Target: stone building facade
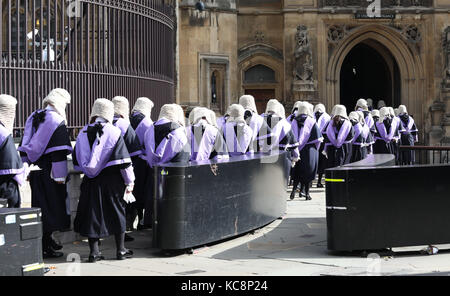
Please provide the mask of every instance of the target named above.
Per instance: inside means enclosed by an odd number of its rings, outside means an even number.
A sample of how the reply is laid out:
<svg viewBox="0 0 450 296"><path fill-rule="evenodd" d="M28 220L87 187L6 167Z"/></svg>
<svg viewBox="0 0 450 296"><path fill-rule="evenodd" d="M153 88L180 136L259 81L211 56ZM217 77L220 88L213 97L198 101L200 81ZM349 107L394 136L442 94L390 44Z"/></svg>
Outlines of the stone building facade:
<svg viewBox="0 0 450 296"><path fill-rule="evenodd" d="M178 4L178 40L179 60L177 65L178 81L177 102L187 106L201 105L210 107L222 114L229 104L237 101L239 96L245 93L253 94L256 99L259 113L264 112L265 102L272 97L284 103L288 113L295 100L305 100L324 103L330 112L333 105L339 103L346 105L348 109L353 109L358 98L372 98L375 105L379 99L394 107L404 103L420 127L421 132L419 142L427 144L449 143L450 131L450 91L450 0L238 0L206 0L204 12L195 8L196 0L181 0Z"/></svg>

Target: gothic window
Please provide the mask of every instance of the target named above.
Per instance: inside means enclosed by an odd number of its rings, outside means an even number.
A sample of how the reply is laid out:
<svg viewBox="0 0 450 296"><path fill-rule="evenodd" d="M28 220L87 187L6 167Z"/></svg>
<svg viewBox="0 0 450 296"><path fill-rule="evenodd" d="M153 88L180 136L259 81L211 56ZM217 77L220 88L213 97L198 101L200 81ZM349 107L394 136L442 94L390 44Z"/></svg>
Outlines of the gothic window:
<svg viewBox="0 0 450 296"><path fill-rule="evenodd" d="M268 67L263 65L257 65L250 68L246 71L245 70L244 79L244 83L276 83L275 75L275 71Z"/></svg>

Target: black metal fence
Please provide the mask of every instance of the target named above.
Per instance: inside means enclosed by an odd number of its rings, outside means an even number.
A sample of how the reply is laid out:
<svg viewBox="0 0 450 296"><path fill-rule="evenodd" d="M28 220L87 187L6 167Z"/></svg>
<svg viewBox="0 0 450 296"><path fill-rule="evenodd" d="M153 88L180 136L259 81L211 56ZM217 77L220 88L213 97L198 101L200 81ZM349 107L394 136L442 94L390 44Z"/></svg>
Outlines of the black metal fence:
<svg viewBox="0 0 450 296"><path fill-rule="evenodd" d="M450 146L400 146L400 152L414 152L415 158L415 164L437 164L450 163L450 158L449 160L450 152Z"/></svg>
<svg viewBox="0 0 450 296"><path fill-rule="evenodd" d="M17 136L31 112L40 107L42 100L52 88L59 87L67 89L72 94L72 101L67 110L69 126L74 129L87 123L91 107L95 98L109 98L118 95L126 96L132 105L138 96L147 96L154 101L156 109L165 103L174 101L174 0L2 0L0 8L0 92L15 96L19 102L15 125Z"/></svg>

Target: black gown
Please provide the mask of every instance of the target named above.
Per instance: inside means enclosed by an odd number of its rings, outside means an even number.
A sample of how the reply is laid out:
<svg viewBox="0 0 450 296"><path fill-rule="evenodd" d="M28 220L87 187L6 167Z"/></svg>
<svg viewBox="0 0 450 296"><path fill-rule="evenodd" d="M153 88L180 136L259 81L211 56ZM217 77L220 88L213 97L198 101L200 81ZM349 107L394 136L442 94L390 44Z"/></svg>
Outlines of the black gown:
<svg viewBox="0 0 450 296"><path fill-rule="evenodd" d="M317 173L318 168L319 156L316 142L315 143L307 144L300 150L300 161L296 163L294 167L292 177L294 184L298 182L305 186L314 180ZM322 137L322 136L318 127L317 124L314 124L311 130L310 136L306 143L315 141ZM300 115L295 118L293 122L297 122L300 130L304 123L307 117Z"/></svg>
<svg viewBox="0 0 450 296"><path fill-rule="evenodd" d="M32 198L32 207L36 207L41 208L42 212L43 233L50 233L56 231L70 231L70 208L67 191L67 184L60 184L54 181L51 177L52 163L54 162L67 161L67 156L71 152L67 150L59 150L41 156L34 164L38 166L41 170L31 172L29 176ZM71 146L69 135L65 124L61 123L54 132L48 144L46 149L61 146Z"/></svg>
<svg viewBox="0 0 450 296"><path fill-rule="evenodd" d="M327 146L326 150L327 156L327 168L331 168L344 165L349 163L351 156L351 152L350 148L352 143L345 144L345 142L341 147L337 148L331 144ZM352 126L345 140L347 142L352 140L354 136L354 130ZM326 133L327 128L329 124L333 124L332 119L325 128L324 137L324 143L331 143ZM337 130L336 137L340 130L341 126L338 126L336 130Z"/></svg>
<svg viewBox="0 0 450 296"><path fill-rule="evenodd" d="M104 168L95 178L90 178L85 175L80 188L81 192L78 205L77 212L74 222L74 231L85 237L94 238L99 238L106 237L110 235L117 235L125 232L126 228L126 215L125 210L126 204L123 198L125 192L126 186L120 171L131 165L130 163L127 164L115 165ZM129 154L122 136L120 136L108 161L113 161L129 158ZM79 166L76 156L76 150L76 146L72 155L74 166ZM95 137L89 137L89 143L92 147ZM94 135L97 131L93 131Z"/></svg>
<svg viewBox="0 0 450 296"><path fill-rule="evenodd" d="M11 135L6 137L6 138L0 146L0 170L18 170L24 167L21 159L15 147L14 141ZM13 174L8 174L6 175L0 175L0 198L7 199L9 209L10 208L19 208L21 203L20 193L17 181L14 179L15 175Z"/></svg>
<svg viewBox="0 0 450 296"><path fill-rule="evenodd" d="M401 124L403 125L404 129L404 130L401 134L401 145L406 146L414 146L418 131L415 123L413 123L411 130L408 131L407 128L410 116L407 114L403 114L405 115L400 116ZM415 152L411 150L412 151L404 151L400 152L399 156L399 160L400 164L405 165L414 165L415 163Z"/></svg>

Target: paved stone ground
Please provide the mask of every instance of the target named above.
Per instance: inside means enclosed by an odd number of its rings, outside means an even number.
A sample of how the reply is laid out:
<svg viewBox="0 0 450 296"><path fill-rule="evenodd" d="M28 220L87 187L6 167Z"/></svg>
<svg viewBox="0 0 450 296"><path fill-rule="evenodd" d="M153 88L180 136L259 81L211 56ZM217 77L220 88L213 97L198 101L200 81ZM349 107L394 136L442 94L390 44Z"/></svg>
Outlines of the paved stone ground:
<svg viewBox="0 0 450 296"><path fill-rule="evenodd" d="M46 261L46 266L52 269L46 276L76 275L91 276L167 276L171 275L214 276L247 276L262 275L266 276L333 275L406 275L410 274L433 275L450 275L450 250L450 245L439 245L440 252L434 256L422 255L418 252L423 246L394 249L396 255L389 257L381 257L375 260L357 255L332 254L327 251L326 232L325 191L314 187L311 194L313 199L309 201L297 197L292 202L288 198L290 191L287 192L288 205L286 214L282 220L277 220L251 234L247 234L230 240L196 249L193 254L166 255L151 247L151 230L132 233L136 240L125 245L136 253L132 259L121 261L114 260L115 254L114 241L112 237L102 241L101 249L107 260L93 264L86 261L90 250L86 240L64 245L65 257ZM67 262L68 253L78 254L81 258L81 264Z"/></svg>

